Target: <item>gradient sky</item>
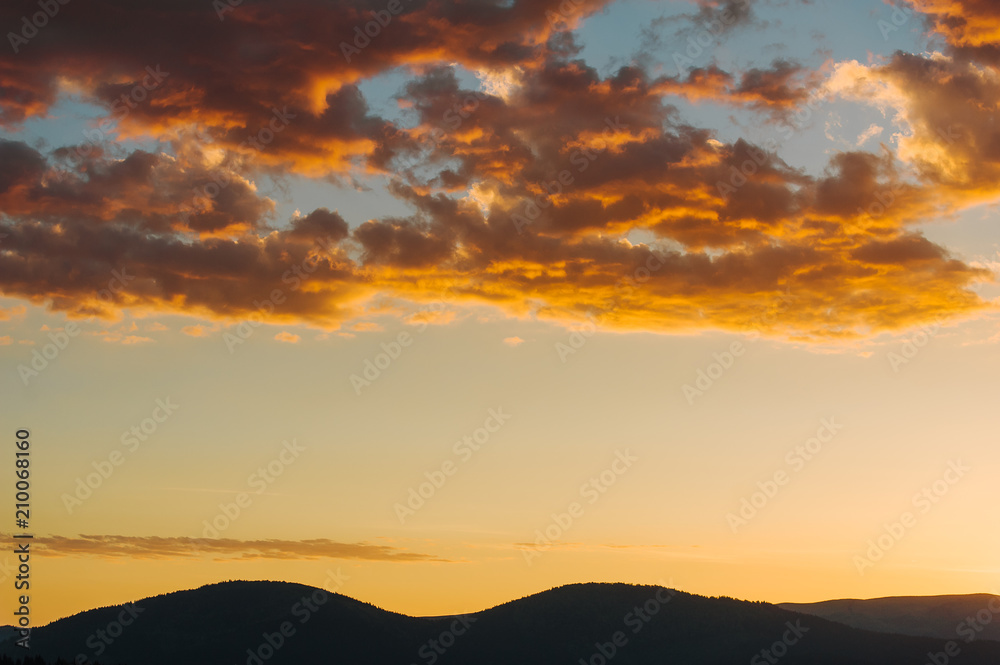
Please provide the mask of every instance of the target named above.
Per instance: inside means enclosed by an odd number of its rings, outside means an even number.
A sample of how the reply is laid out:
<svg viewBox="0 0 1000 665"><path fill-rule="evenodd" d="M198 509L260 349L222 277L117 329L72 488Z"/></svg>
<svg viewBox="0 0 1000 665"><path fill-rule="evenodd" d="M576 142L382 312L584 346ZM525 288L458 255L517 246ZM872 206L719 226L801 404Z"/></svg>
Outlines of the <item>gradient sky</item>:
<svg viewBox="0 0 1000 665"><path fill-rule="evenodd" d="M363 49L344 49L388 2L256 2L72 0L28 37L18 37L38 4L17 0L0 9L0 184L0 370L6 432L29 428L33 444L34 613L40 623L86 609L228 579L280 579L330 588L394 611L432 615L473 611L561 584L585 581L661 583L695 593L780 602L894 595L994 592L1000 587L996 432L1000 168L1000 8L988 0L851 1L404 0ZM10 554L0 555L3 607L12 601ZM424 504L402 511L427 478ZM239 517L219 516L243 494Z"/></svg>

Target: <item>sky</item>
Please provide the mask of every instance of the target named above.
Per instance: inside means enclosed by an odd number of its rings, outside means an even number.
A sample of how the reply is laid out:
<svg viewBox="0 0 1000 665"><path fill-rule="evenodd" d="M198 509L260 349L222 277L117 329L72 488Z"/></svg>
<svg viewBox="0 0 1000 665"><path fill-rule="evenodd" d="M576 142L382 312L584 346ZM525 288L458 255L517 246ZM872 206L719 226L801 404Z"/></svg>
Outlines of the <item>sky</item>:
<svg viewBox="0 0 1000 665"><path fill-rule="evenodd" d="M995 230L1000 184L1000 8L987 0L722 0L409 0L260 2L99 0L48 4L16 0L0 10L0 345L4 437L31 436L31 523L4 522L0 533L32 533L31 606L36 625L91 608L231 579L278 579L326 588L399 612L424 616L470 612L567 583L597 581L661 584L693 593L778 602L998 591L996 373L1000 365L1000 234ZM0 553L1 608L14 607L15 556ZM13 496L14 446L3 455L5 497Z"/></svg>

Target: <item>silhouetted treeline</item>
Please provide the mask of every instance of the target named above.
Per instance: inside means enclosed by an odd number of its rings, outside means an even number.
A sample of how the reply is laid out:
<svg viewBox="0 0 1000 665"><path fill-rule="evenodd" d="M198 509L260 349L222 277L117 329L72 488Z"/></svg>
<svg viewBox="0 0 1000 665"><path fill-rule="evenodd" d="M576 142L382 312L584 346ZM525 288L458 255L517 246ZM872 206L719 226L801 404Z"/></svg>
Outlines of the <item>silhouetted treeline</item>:
<svg viewBox="0 0 1000 665"><path fill-rule="evenodd" d="M724 665L781 661L779 665L917 665L929 661L959 665L1000 665L1000 642L961 643L959 659L944 655L945 641L935 638L911 637L861 630L817 617L791 612L766 603L741 601L725 597L709 598L656 587L619 584L583 584L564 586L461 617L418 618L390 612L350 598L303 585L272 582L228 582L135 602L136 618L118 633L100 656L107 665L318 665L325 662L355 665L397 665L408 663L443 665L544 665L585 663L619 665ZM32 648L47 660L20 662L12 644L0 642L1 665L58 665L54 658L70 659L95 635L119 619L125 607L96 609L32 630Z"/></svg>

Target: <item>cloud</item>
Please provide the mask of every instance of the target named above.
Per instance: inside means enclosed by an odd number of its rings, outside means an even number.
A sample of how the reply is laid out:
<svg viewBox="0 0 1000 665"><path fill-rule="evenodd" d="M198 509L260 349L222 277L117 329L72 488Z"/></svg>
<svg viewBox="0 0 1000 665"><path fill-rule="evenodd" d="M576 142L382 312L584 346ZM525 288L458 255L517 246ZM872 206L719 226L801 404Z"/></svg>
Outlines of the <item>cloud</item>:
<svg viewBox="0 0 1000 665"><path fill-rule="evenodd" d="M404 322L408 325L446 325L456 319L457 313L453 310L421 310L409 315L404 318Z"/></svg>
<svg viewBox="0 0 1000 665"><path fill-rule="evenodd" d="M0 337L0 346L5 346L10 345L14 342L13 341L10 335L6 336Z"/></svg>
<svg viewBox="0 0 1000 665"><path fill-rule="evenodd" d="M766 114L773 120L786 120L790 114L803 104L818 87L820 82L819 74L796 63L779 59L766 68L752 68L741 73L738 78L714 65L691 69L686 76L664 77L653 82L654 88L666 94L681 95L695 102L705 100L733 106L744 106Z"/></svg>
<svg viewBox="0 0 1000 665"><path fill-rule="evenodd" d="M207 556L216 558L248 560L259 559L308 560L322 558L409 562L445 562L449 560L429 554L409 552L400 548L364 543L342 543L326 539L292 540L264 540L210 539L183 537L159 537L108 535L80 535L76 537L50 536L36 536L32 544L38 546L38 555L47 557L88 556L140 559L179 559Z"/></svg>
<svg viewBox="0 0 1000 665"><path fill-rule="evenodd" d="M350 327L350 330L357 332L380 332L385 329L382 325L375 322L367 321L357 323Z"/></svg>
<svg viewBox="0 0 1000 665"><path fill-rule="evenodd" d="M1000 61L1000 9L993 0L908 0L910 6L919 12L923 13L934 30L944 36L953 49L967 56L977 57L996 62Z"/></svg>
<svg viewBox="0 0 1000 665"><path fill-rule="evenodd" d="M108 182L92 175L68 177L76 192L94 191L92 211L71 227L58 224L72 208L57 195L43 197L49 205L4 228L17 252L0 254L0 284L7 295L50 300L50 306L78 315L113 314L121 308L190 314L234 321L261 314L260 302L285 282L293 266L308 267L307 288L283 289L284 299L267 318L274 323L315 323L332 329L360 314L365 304L385 295L421 302L452 292L455 303L449 310L408 314L410 323L450 321L463 304L488 303L520 315L531 309L544 319L571 320L594 314L608 327L668 331L707 327L740 330L758 304L789 288L799 296L801 306L781 320L781 332L797 336L836 337L878 327L902 326L942 312L964 313L983 306L969 288L984 273L941 253L901 277L886 264L871 264L854 249L905 235L904 225L927 214L931 194L913 185L898 186L892 213L875 217L861 212L898 183L892 160L862 152L837 155L823 178L808 178L765 150L744 141L725 145L707 131L669 121L658 94L639 72L625 69L609 80L577 65L555 63L550 70L527 77L525 86L548 90L550 111L538 116L566 118L557 127L527 117L524 105L485 107L469 123L493 128L447 139L462 172L479 173L481 187L493 197L488 207L434 193L422 185L394 184L392 192L417 210L413 217L370 220L336 243L317 243L316 235L342 235L341 217L321 210L261 236L260 222L224 225L233 231L227 239L160 222L157 213L137 210L124 217L109 209L116 199L102 194ZM621 240L622 233L646 227L666 244L634 245ZM544 196L551 174L565 171L571 179L548 206ZM114 270L134 275L120 292L101 297ZM510 134L501 141L529 142L531 151L502 150L497 132ZM537 210L525 233L518 233L513 216L530 214ZM880 307L858 296L858 289L886 295ZM139 189L147 180L149 160L137 160ZM72 281L64 278L65 261L80 265ZM98 160L93 173L106 173L112 164ZM580 105L577 90L587 90L588 105ZM39 180L18 187L53 188ZM63 176L56 170L46 173L47 184ZM494 166L501 154L512 155L509 163ZM173 170L173 163L161 157L156 163ZM352 258L351 242L361 251Z"/></svg>
<svg viewBox="0 0 1000 665"><path fill-rule="evenodd" d="M155 342L152 338L142 336L130 335L126 335L120 332L114 331L101 331L95 334L102 337L104 342L112 343L116 343L124 345L134 345Z"/></svg>
<svg viewBox="0 0 1000 665"><path fill-rule="evenodd" d="M834 341L868 336L945 316L968 316L990 307L973 288L994 275L921 236L917 226L1000 196L999 141L991 128L1000 92L996 69L961 54L897 55L865 65L852 61L815 72L785 59L733 73L711 65L676 77L651 76L640 60L605 74L585 63L569 29L607 2L583 0L558 29L547 20L546 11L561 11L557 0L415 3L359 54L342 52L376 4L296 0L281 6L244 2L219 21L210 3L101 0L85 9L69 4L60 13L60 33L44 31L31 59L0 53L1 122L9 126L43 115L70 91L114 114L115 99L161 67L170 73L96 145L45 149L0 139L0 235L0 292L74 317L185 314L216 325L258 318L283 327L307 324L333 331L369 315L384 302L408 324L449 323L478 305L562 323L595 317L604 328L648 331L745 330L759 311L786 294L793 301L764 332L797 340ZM775 145L721 139L715 131L686 122L671 102L677 96L754 109L777 121L801 110L815 91L882 108L899 131L898 150L833 152L824 170L814 175L783 161ZM373 173L390 176L389 192L407 212L348 220L330 204L283 221L257 183L263 178L316 178L344 184ZM407 122L387 121L369 107L360 84L388 71L406 77L398 98ZM688 20L737 26L754 22L750 2L701 3ZM986 49L985 28L971 21L953 41ZM483 75L484 89L467 89L454 64ZM928 0L923 6L957 25L953 4ZM123 138L153 139L157 151L125 149ZM133 25L150 26L141 39L102 39L108 35L134 35ZM969 0L976 17L992 10ZM0 19L21 16L5 4Z"/></svg>
<svg viewBox="0 0 1000 665"><path fill-rule="evenodd" d="M687 37L695 37L706 34L717 40L726 36L735 29L753 24L755 20L753 9L754 0L725 0L718 2L711 0L697 0L698 10L692 13L662 16L655 19L642 32L642 45L637 59L649 59L653 53L666 49L676 49L676 43L686 44ZM670 33L665 32L668 26L679 26ZM678 60L682 60L677 52Z"/></svg>
<svg viewBox="0 0 1000 665"><path fill-rule="evenodd" d="M181 332L186 335L193 337L206 337L210 333L209 329L201 325L193 325L189 326L186 326L181 329Z"/></svg>
<svg viewBox="0 0 1000 665"><path fill-rule="evenodd" d="M881 135L884 130L884 128L874 123L872 123L866 130L859 135L855 144L858 148L872 138Z"/></svg>
<svg viewBox="0 0 1000 665"><path fill-rule="evenodd" d="M992 67L940 54L920 55L897 53L885 64L862 65L855 61L837 64L827 86L829 90L844 97L874 106L891 116L899 131L898 158L914 169L921 182L928 190L927 202L953 210L995 198L1000 192L1000 135L992 125L994 110L1000 103L1000 72Z"/></svg>
<svg viewBox="0 0 1000 665"><path fill-rule="evenodd" d="M164 155L116 161L96 157L83 175L53 167L41 178L0 195L9 222L0 224L4 231L11 231L8 244L17 251L0 253L0 287L5 295L36 301L48 300L51 307L80 317L97 315L113 319L125 306L136 310L238 319L258 311L253 301L266 299L292 265L311 264L317 289L287 289L281 312L290 319L300 315L312 320L335 321L344 316L335 302L327 303L330 289L346 297L353 296L351 282L358 282L345 255L336 245L319 245L310 234L318 228L330 228L331 219L313 217L290 228L262 236L253 231L263 225L263 212L272 208L249 187L232 183L229 190L247 199L216 199L192 214L184 210L190 201L191 173L175 160ZM75 266L72 278L66 277L66 262ZM229 234L225 239L209 229Z"/></svg>
<svg viewBox="0 0 1000 665"><path fill-rule="evenodd" d="M969 341L963 343L962 346L973 346L987 344L992 345L1000 343L1000 331L987 338Z"/></svg>
<svg viewBox="0 0 1000 665"><path fill-rule="evenodd" d="M125 345L132 345L146 343L155 341L151 338L147 337L130 335L122 338L121 343Z"/></svg>
<svg viewBox="0 0 1000 665"><path fill-rule="evenodd" d="M119 115L116 101L149 77L147 67L160 72L157 85L142 104L135 104L119 119L116 135L175 134L197 124L216 145L269 165L290 165L298 171L318 175L349 172L356 162L378 146L389 123L371 115L356 84L381 72L446 58L474 70L534 63L540 46L555 32L545 12L559 13L564 0L514 0L510 2L412 2L362 52L350 51L359 31L385 3L373 0L293 0L282 4L246 3L219 17L213 3L185 0L165 4L143 0L96 0L87 12L72 6L60 8L58 34L47 31L36 38L30 59L8 49L0 58L5 93L0 100L0 122L13 127L28 118L43 116L67 88ZM29 6L17 2L0 5L0 25L15 25ZM580 0L571 4L573 23L605 6L608 0ZM289 124L267 135L276 108ZM269 138L261 150L247 138Z"/></svg>
<svg viewBox="0 0 1000 665"><path fill-rule="evenodd" d="M0 321L10 320L12 318L18 318L23 317L26 313L26 307L22 305L6 309L0 307Z"/></svg>
<svg viewBox="0 0 1000 665"><path fill-rule="evenodd" d="M297 344L301 339L299 335L289 333L285 331L283 331L277 334L276 334L274 338L276 341L294 344Z"/></svg>
<svg viewBox="0 0 1000 665"><path fill-rule="evenodd" d="M698 0L698 11L694 20L699 25L703 26L718 25L723 26L723 32L727 32L736 27L750 23L753 19L752 8L755 0Z"/></svg>
<svg viewBox="0 0 1000 665"><path fill-rule="evenodd" d="M511 347L515 347L523 343L526 341L517 336L508 337L503 339L503 343Z"/></svg>
<svg viewBox="0 0 1000 665"><path fill-rule="evenodd" d="M318 208L308 215L294 219L289 237L296 239L305 239L311 241L324 241L336 244L348 236L348 223L336 212L331 212L325 208Z"/></svg>
<svg viewBox="0 0 1000 665"><path fill-rule="evenodd" d="M44 156L24 143L0 139L0 154L6 153L10 160L5 165L7 188L0 187L0 204L8 215L29 217L40 222L55 223L71 218L100 228L123 223L139 233L193 232L204 237L216 236L229 237L264 227L274 207L273 201L258 195L252 183L236 169L243 168L235 162L211 163L202 149L178 145L179 156L137 150L121 159L112 159L101 150L91 150L84 158L78 155L79 146L63 146ZM216 196L205 195L206 188L224 179L226 185L209 191Z"/></svg>
<svg viewBox="0 0 1000 665"><path fill-rule="evenodd" d="M1000 276L1000 250L996 250L992 256L981 256L974 260L970 261L971 266L988 270L992 272L996 275Z"/></svg>

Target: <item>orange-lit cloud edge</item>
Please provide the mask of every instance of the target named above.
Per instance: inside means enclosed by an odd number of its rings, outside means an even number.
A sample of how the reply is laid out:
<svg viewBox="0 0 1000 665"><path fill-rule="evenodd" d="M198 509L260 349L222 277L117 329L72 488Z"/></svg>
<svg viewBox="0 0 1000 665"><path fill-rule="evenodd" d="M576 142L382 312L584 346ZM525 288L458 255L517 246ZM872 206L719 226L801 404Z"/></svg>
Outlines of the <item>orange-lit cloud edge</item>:
<svg viewBox="0 0 1000 665"><path fill-rule="evenodd" d="M998 161L983 135L1000 94L989 3L917 2L951 46L945 54L896 54L871 64L829 63L815 73L783 60L745 73L697 68L684 77L654 77L632 64L605 78L573 56L571 29L604 3L586 2L557 26L545 18L559 3L549 0L430 20L420 5L399 18L397 29L349 60L338 46L363 15L345 4L294 3L286 12L255 4L197 24L201 39L169 40L198 19L189 12L135 2L110 20L68 6L60 26L70 34L115 29L116 21L143 21L156 36L155 49L119 43L88 51L66 38L39 44L38 56L0 59L0 84L19 93L0 102L0 121L14 130L28 118L41 118L69 90L122 114L114 99L140 86L153 88L106 132L102 146L66 146L45 152L16 141L0 142L5 169L0 180L0 291L75 317L118 317L122 311L189 314L218 325L260 316L270 322L336 329L387 296L414 302L406 316L430 301L493 305L512 315L532 314L561 323L592 319L605 329L669 332L752 329L787 339L823 342L853 340L934 320L975 316L993 307L972 290L995 274L956 258L913 227L1000 197ZM781 143L720 142L711 130L682 123L668 104L671 94L749 108L773 125L777 138L796 132L796 114L808 113L821 98L890 107L904 132L897 150L839 152L820 177L809 176L779 158ZM326 207L277 224L272 201L258 193L254 179L266 174L348 181L372 173L392 176L391 192L415 210L408 218L371 219L353 227ZM371 114L356 83L400 66L411 73L404 98L419 120L406 129ZM456 62L504 83L491 92L462 90L449 65ZM170 151L112 157L116 139L141 136L168 142ZM252 65L238 59L250 42L283 56ZM631 231L650 231L657 240L634 245L625 238ZM302 22L324 27L299 35Z"/></svg>

